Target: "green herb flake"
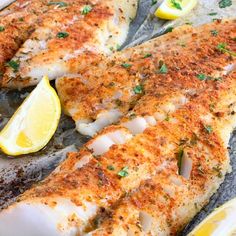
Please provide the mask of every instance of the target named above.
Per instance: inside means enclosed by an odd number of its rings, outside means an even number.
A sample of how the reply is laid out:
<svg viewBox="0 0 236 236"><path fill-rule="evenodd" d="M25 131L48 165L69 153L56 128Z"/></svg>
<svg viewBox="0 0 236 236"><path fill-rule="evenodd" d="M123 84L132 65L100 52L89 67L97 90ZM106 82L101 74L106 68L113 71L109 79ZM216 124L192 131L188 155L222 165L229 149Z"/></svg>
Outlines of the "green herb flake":
<svg viewBox="0 0 236 236"><path fill-rule="evenodd" d="M112 165L108 165L107 168L108 170L113 171L115 170L115 167Z"/></svg>
<svg viewBox="0 0 236 236"><path fill-rule="evenodd" d="M143 86L142 85L139 85L135 86L133 90L135 94L142 94L143 92Z"/></svg>
<svg viewBox="0 0 236 236"><path fill-rule="evenodd" d="M231 52L228 48L227 50L227 44L225 43L219 43L216 47L216 49L223 53L227 53L231 56L236 56L236 53L232 51Z"/></svg>
<svg viewBox="0 0 236 236"><path fill-rule="evenodd" d="M166 28L167 29L163 32L165 33L168 33L173 31L174 27L170 27Z"/></svg>
<svg viewBox="0 0 236 236"><path fill-rule="evenodd" d="M82 15L86 15L90 12L92 11L92 7L90 5L86 5L86 7L85 5L81 13Z"/></svg>
<svg viewBox="0 0 236 236"><path fill-rule="evenodd" d="M213 130L212 126L208 125L204 125L205 131L209 134L213 132Z"/></svg>
<svg viewBox="0 0 236 236"><path fill-rule="evenodd" d="M126 167L128 166L124 167L119 171L117 175L123 178L123 177L127 177L129 175L128 171L128 167Z"/></svg>
<svg viewBox="0 0 236 236"><path fill-rule="evenodd" d="M152 54L150 53L148 53L144 55L144 58L147 58L152 57Z"/></svg>
<svg viewBox="0 0 236 236"><path fill-rule="evenodd" d="M210 31L212 36L217 36L218 35L218 31L216 30L212 30Z"/></svg>
<svg viewBox="0 0 236 236"><path fill-rule="evenodd" d="M204 74L198 74L197 77L199 80L203 81L207 79L207 76Z"/></svg>
<svg viewBox="0 0 236 236"><path fill-rule="evenodd" d="M57 34L57 38L66 38L70 35L66 32L58 32Z"/></svg>
<svg viewBox="0 0 236 236"><path fill-rule="evenodd" d="M5 31L5 27L4 26L0 26L0 32L1 32Z"/></svg>
<svg viewBox="0 0 236 236"><path fill-rule="evenodd" d="M19 19L20 22L23 22L24 20L23 16L22 18L21 16Z"/></svg>
<svg viewBox="0 0 236 236"><path fill-rule="evenodd" d="M151 2L151 6L155 5L157 2L157 0L152 0Z"/></svg>
<svg viewBox="0 0 236 236"><path fill-rule="evenodd" d="M168 112L165 119L165 121L169 122L170 121L170 117Z"/></svg>
<svg viewBox="0 0 236 236"><path fill-rule="evenodd" d="M217 14L217 12L212 12L207 15L212 16L218 15Z"/></svg>
<svg viewBox="0 0 236 236"><path fill-rule="evenodd" d="M124 63L120 65L125 68L130 68L132 65L128 63Z"/></svg>
<svg viewBox="0 0 236 236"><path fill-rule="evenodd" d="M221 0L219 3L219 7L222 8L230 7L232 4L232 0Z"/></svg>
<svg viewBox="0 0 236 236"><path fill-rule="evenodd" d="M184 152L183 148L181 147L178 152L177 154L178 160L177 164L178 166L178 173L181 174L182 163Z"/></svg>
<svg viewBox="0 0 236 236"><path fill-rule="evenodd" d="M182 10L181 4L175 0L171 0L171 3L173 7L179 10Z"/></svg>
<svg viewBox="0 0 236 236"><path fill-rule="evenodd" d="M168 69L166 65L163 61L160 61L159 64L159 73L162 74L166 74L168 71Z"/></svg>
<svg viewBox="0 0 236 236"><path fill-rule="evenodd" d="M130 121L131 120L137 117L138 116L134 113L131 113L129 116Z"/></svg>
<svg viewBox="0 0 236 236"><path fill-rule="evenodd" d="M8 67L11 67L15 73L16 72L17 72L19 68L20 65L18 61L12 60L10 60L10 61L6 63Z"/></svg>
<svg viewBox="0 0 236 236"><path fill-rule="evenodd" d="M62 7L66 7L69 5L65 2L54 2L52 1L47 4L49 5L55 5L61 8Z"/></svg>

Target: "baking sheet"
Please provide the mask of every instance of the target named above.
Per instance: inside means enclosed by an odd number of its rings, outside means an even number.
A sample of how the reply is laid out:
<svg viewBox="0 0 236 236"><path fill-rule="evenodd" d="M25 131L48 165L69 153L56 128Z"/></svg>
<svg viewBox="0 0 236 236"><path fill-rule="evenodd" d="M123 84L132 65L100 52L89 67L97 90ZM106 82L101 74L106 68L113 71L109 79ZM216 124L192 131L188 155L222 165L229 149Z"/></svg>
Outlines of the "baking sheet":
<svg viewBox="0 0 236 236"><path fill-rule="evenodd" d="M5 206L14 200L16 196L23 192L33 184L44 178L61 162L66 158L66 152L78 150L89 138L76 133L73 121L68 117L62 114L60 124L54 137L45 148L36 154L26 155L19 158L12 158L0 153L0 208ZM169 21L159 20L152 15L159 3L153 6L151 0L140 0L138 12L137 16L131 26L127 41L122 48L133 46L152 38L156 37L162 34L170 27L175 27L187 23L196 26L205 23L210 22L215 18L229 18L236 17L236 0L232 0L232 6L223 9L219 8L217 0L200 0L198 5L190 15L175 21ZM230 143L230 153L232 168L232 172L226 176L225 180L216 194L212 197L210 202L193 220L185 229L181 235L187 235L188 232L216 207L228 200L236 196L236 131L232 136ZM32 89L28 89L20 91L0 91L0 129L4 126L15 110L23 100L29 93ZM211 12L217 12L217 15L211 16Z"/></svg>

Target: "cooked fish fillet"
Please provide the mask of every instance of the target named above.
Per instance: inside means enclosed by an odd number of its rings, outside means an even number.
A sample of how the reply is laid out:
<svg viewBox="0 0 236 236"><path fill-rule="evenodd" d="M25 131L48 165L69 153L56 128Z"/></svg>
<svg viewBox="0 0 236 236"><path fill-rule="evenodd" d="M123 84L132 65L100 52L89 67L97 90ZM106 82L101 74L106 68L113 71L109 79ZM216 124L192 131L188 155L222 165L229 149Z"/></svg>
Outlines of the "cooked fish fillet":
<svg viewBox="0 0 236 236"><path fill-rule="evenodd" d="M186 26L178 28L173 32L133 48L115 54L110 58L101 61L95 66L90 66L90 68L77 76L64 77L57 80L57 89L65 111L69 115L73 118L76 123L77 129L80 133L92 136L104 127L115 122L129 110L143 94L151 90L158 92L162 89L166 89L164 85L168 86L172 83L172 88L177 90L198 88L201 89L209 85L200 81L202 75L211 76L217 78L233 69L236 61L234 57L229 58L229 54L223 52L216 47L223 44L229 50L235 53L236 49L235 37L236 33L236 23L234 19L230 21L218 22L213 23L197 28Z"/></svg>
<svg viewBox="0 0 236 236"><path fill-rule="evenodd" d="M219 84L214 88L207 91L198 96L185 106L170 116L169 120L160 123L154 128L145 131L144 134L149 132L154 136L156 135L165 142L174 144L176 142L173 138L169 138L170 133L178 140L176 148L168 157L169 162L166 168L153 177L142 182L139 188L133 191L116 204L110 209L104 210L93 219L92 226L88 227L88 235L98 236L115 235L120 236L125 235L177 235L183 228L193 217L209 200L211 196L217 189L222 182L227 171L230 171L229 159L227 151L227 146L231 131L236 127L235 104L236 95L235 82L236 74L235 72L230 75L231 79L227 82L223 84ZM165 133L159 132L163 129Z"/></svg>
<svg viewBox="0 0 236 236"><path fill-rule="evenodd" d="M8 7L0 12L0 28L1 26L0 35L0 65L1 77L5 69L5 63L9 60L14 56L16 52L22 44L31 34L34 30L36 26L40 23L40 21L49 10L54 11L55 6L50 5L48 0L30 0L32 1L24 0L19 0ZM17 66L17 60L11 64L16 70Z"/></svg>
<svg viewBox="0 0 236 236"><path fill-rule="evenodd" d="M184 93L184 90L172 88L179 87L175 80L169 83L164 83L159 85L166 93L158 106L159 95L152 89L144 95L135 109L135 116L124 117L118 125L109 127L87 143L79 153L71 153L65 162L61 165L44 181L22 195L17 202L0 213L0 234L12 236L17 232L17 236L48 235L82 235L86 233L95 234L102 232L102 234L127 235L130 226L131 231L136 231L135 225L139 210L145 212L139 217L146 219L150 213L154 220L150 229L144 225L140 225L140 229L152 230L154 235L158 235L158 231L166 235L179 230L197 211L193 209L192 204L196 203L199 208L207 201L223 180L225 174L229 169L229 159L227 151L227 145L230 133L235 125L236 93L236 83L235 72L220 79L212 79L203 80L195 85L197 92ZM178 182L194 187L186 192L188 203L184 207L181 201L185 199L180 194L186 191L184 186L176 189L176 201L170 201L171 190L177 188ZM152 197L143 194L145 189L150 192L145 182L154 184L153 192L161 200L153 202L154 211L151 204ZM124 211L126 201L128 202L127 213L128 222L118 217L121 221L116 224L119 213ZM158 113L167 107L172 107L164 120L159 118ZM106 220L100 213L109 211L114 210L114 218ZM176 177L176 182L161 181L165 172L170 177ZM167 211L161 210L163 216L159 216L155 209L161 209L165 202L168 207ZM138 200L142 194L143 200L133 205L134 199ZM170 225L166 225L164 221L165 217L171 220ZM145 101L145 96L149 96L149 103L141 102L141 100ZM149 111L148 118L141 109ZM202 62L202 66L209 63L208 60ZM182 164L177 168L178 158ZM164 189L168 195L165 201ZM164 188L162 192L158 192L158 188ZM99 223L95 228L94 221ZM158 176L160 176L160 183L158 183ZM141 234L139 229L136 234ZM171 199L175 197L174 192ZM190 213L186 216L188 209ZM228 60L232 60L230 55Z"/></svg>
<svg viewBox="0 0 236 236"><path fill-rule="evenodd" d="M89 68L90 65L94 64L103 57L111 54L119 45L123 44L128 33L129 25L130 21L135 17L137 8L137 0L122 0L118 1L112 0L82 0L78 1L68 0L68 5L61 10L48 13L44 18L41 24L23 45L12 60L19 62L17 70L8 68L3 78L2 87L19 88L37 84L46 73L51 80L67 74L81 72Z"/></svg>

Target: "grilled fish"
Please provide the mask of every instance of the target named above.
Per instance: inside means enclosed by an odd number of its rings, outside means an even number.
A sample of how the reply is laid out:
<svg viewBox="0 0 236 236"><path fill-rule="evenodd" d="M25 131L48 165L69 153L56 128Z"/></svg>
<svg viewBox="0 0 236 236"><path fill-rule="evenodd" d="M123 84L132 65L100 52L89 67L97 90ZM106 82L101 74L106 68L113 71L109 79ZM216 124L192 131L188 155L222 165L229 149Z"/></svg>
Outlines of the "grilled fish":
<svg viewBox="0 0 236 236"><path fill-rule="evenodd" d="M236 52L235 38L236 32L236 23L234 19L230 21L218 22L213 23L197 28L193 28L189 26L185 26L178 28L172 32L139 46L116 53L110 58L101 61L76 77L71 76L58 79L56 83L58 92L64 108L65 112L73 118L76 123L77 129L82 134L93 136L104 127L112 123L117 122L119 118L126 114L143 95L151 90L159 91L167 89L162 84L172 85L172 89L183 90L194 90L196 86L200 90L208 85L200 82L207 77L218 78L232 70L235 65L235 57L229 57L229 53L221 53L226 50Z"/></svg>
<svg viewBox="0 0 236 236"><path fill-rule="evenodd" d="M77 73L87 69L91 65L96 63L96 61L110 54L117 49L118 45L123 44L128 33L129 25L130 21L135 17L137 8L137 0L123 0L119 1L111 0L94 0L88 1L82 0L78 1L72 0L66 0L62 7L58 6L57 10L46 14L42 20L40 27L37 27L33 34L26 41L13 58L12 60L17 62L17 68L8 68L3 78L2 83L2 87L20 88L37 84L46 73L50 79L54 79L63 75ZM60 3L54 1L55 5Z"/></svg>
<svg viewBox="0 0 236 236"><path fill-rule="evenodd" d="M0 63L1 77L5 69L5 63L12 58L21 45L30 35L34 29L35 25L37 23L39 15L42 14L45 9L43 1L30 1L22 0L13 4L7 8L0 12L0 24L1 28L0 37Z"/></svg>
<svg viewBox="0 0 236 236"><path fill-rule="evenodd" d="M207 74L207 78L195 80L190 73L184 76L171 76L166 78L167 83L153 79L152 84L152 89L146 91L130 113L120 120L119 124L107 127L86 144L78 153L70 153L66 161L59 166L53 173L40 184L23 194L17 202L0 213L0 234L11 236L44 235L134 235L159 235L166 235L173 234L181 229L190 219L209 199L219 186L230 167L227 146L231 131L235 126L236 110L236 82L235 73L232 66L227 75L222 74L220 79ZM222 60L223 65L226 59L231 63L232 57L229 53L233 43L226 41L229 45L227 51L215 52ZM200 67L204 68L210 65L209 60L203 60ZM180 86L185 77L186 90ZM167 112L163 120L162 111ZM166 107L172 108L166 111ZM219 60L218 66L222 65Z"/></svg>

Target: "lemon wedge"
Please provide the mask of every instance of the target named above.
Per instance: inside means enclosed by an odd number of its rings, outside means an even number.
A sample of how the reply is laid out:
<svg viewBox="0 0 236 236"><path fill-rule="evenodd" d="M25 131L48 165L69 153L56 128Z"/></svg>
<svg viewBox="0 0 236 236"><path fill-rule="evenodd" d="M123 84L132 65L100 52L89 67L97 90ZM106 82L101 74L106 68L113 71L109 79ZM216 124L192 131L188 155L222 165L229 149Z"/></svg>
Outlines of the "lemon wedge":
<svg viewBox="0 0 236 236"><path fill-rule="evenodd" d="M223 236L221 235L228 236L235 235L236 231L236 226L235 222L236 216L236 198L226 203L222 206L213 211L209 216L192 231L188 236L213 236L211 235L218 236Z"/></svg>
<svg viewBox="0 0 236 236"><path fill-rule="evenodd" d="M0 133L0 147L4 153L14 156L36 152L43 148L49 141L55 132L57 128L59 121L61 113L61 107L59 99L54 89L50 85L48 78L45 76L37 86L25 100L21 106L17 110L7 124Z"/></svg>
<svg viewBox="0 0 236 236"><path fill-rule="evenodd" d="M158 9L156 10L155 15L160 18L163 19L171 20L176 19L183 16L187 14L196 6L197 2L197 0L164 0Z"/></svg>

